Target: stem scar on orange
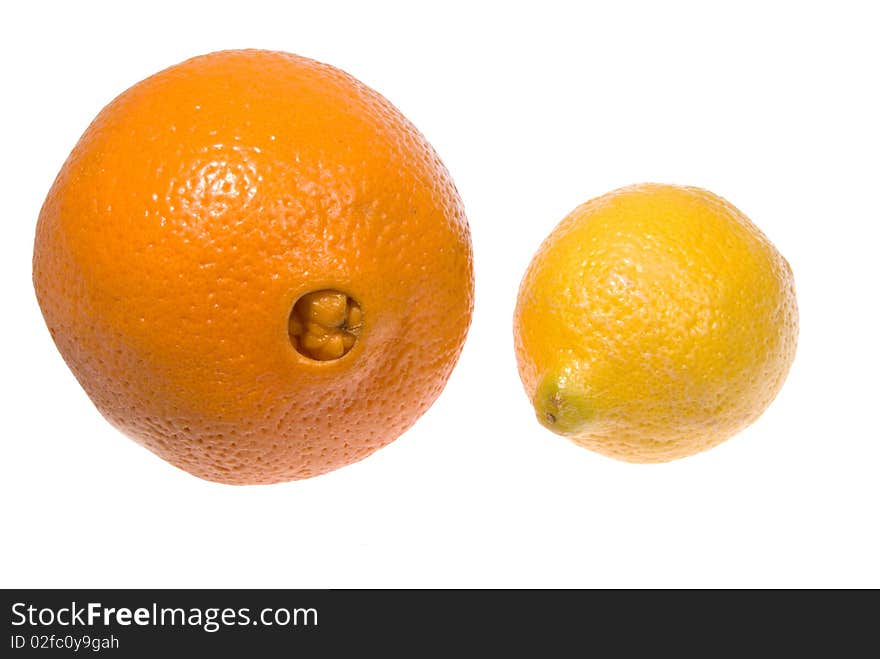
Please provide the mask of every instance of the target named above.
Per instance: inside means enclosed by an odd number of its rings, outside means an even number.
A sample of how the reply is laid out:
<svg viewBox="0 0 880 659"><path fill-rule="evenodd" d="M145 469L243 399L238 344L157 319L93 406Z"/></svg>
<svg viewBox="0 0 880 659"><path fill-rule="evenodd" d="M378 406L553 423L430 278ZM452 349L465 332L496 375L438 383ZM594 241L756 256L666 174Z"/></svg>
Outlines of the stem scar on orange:
<svg viewBox="0 0 880 659"><path fill-rule="evenodd" d="M334 67L287 53L250 50L220 52L190 59L134 85L104 108L84 133L58 175L38 216L32 276L39 304L57 348L97 408L116 427L169 462L201 478L232 484L270 483L311 477L363 459L407 430L439 395L461 351L474 306L471 239L462 204L449 174L422 135L381 95Z"/></svg>

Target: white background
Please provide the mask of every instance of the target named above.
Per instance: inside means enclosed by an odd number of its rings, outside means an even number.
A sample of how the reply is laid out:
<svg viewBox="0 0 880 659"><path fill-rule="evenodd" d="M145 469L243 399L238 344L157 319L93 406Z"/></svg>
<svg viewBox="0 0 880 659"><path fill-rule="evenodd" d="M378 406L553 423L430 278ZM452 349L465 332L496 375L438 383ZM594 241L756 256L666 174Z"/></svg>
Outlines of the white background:
<svg viewBox="0 0 880 659"><path fill-rule="evenodd" d="M202 3L17 3L4 6L2 24L2 196L3 374L0 473L0 587L429 587L880 586L880 434L878 430L878 240L880 236L880 24L869 3L533 3L273 3ZM178 471L119 434L100 417L61 360L42 321L29 279L33 234L39 207L58 169L82 131L106 102L142 77L196 54L238 46L288 50L340 66L390 98L425 134L449 166L465 202L473 233L477 281L476 313L464 354L442 397L410 432L366 461L309 481L244 489L205 482ZM572 445L538 426L517 377L510 322L520 277L540 241L574 205L617 187L643 180L700 185L730 199L758 224L792 264L798 287L802 329L796 363L778 399L754 426L710 453L660 466L621 464Z"/></svg>

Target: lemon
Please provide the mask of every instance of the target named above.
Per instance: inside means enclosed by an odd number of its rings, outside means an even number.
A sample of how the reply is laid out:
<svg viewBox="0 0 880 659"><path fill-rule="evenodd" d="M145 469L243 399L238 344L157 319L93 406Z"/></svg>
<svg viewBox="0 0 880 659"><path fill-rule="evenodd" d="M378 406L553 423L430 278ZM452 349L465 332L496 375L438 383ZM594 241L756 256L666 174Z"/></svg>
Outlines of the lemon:
<svg viewBox="0 0 880 659"><path fill-rule="evenodd" d="M743 213L721 197L700 188L643 183L614 191L579 206L556 227L535 255L522 281L514 319L515 344L520 376L542 425L588 449L629 462L662 462L691 455L720 444L758 418L780 390L796 352L798 317L793 276L789 264L756 226Z"/></svg>

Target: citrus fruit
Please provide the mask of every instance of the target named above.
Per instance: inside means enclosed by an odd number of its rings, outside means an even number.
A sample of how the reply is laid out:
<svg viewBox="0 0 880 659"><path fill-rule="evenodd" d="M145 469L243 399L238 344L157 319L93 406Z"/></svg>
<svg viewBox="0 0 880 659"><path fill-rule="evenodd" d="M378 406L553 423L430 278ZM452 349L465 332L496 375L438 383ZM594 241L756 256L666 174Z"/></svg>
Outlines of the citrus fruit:
<svg viewBox="0 0 880 659"><path fill-rule="evenodd" d="M472 255L467 220L453 182L432 148L408 120L382 96L337 68L291 54L255 50L220 52L197 57L153 75L122 93L98 114L63 165L40 211L34 250L33 279L40 306L57 348L95 405L112 424L172 464L205 479L235 484L267 483L312 477L363 458L401 435L436 400L458 357L470 322L473 294Z"/></svg>
<svg viewBox="0 0 880 659"><path fill-rule="evenodd" d="M699 188L645 183L620 189L583 204L566 217L543 243L528 268L521 285L515 315L515 344L520 376L540 422L549 429L599 453L630 462L661 462L690 455L717 445L753 422L777 395L795 355L798 321L793 278L789 264L751 221L726 200Z"/></svg>

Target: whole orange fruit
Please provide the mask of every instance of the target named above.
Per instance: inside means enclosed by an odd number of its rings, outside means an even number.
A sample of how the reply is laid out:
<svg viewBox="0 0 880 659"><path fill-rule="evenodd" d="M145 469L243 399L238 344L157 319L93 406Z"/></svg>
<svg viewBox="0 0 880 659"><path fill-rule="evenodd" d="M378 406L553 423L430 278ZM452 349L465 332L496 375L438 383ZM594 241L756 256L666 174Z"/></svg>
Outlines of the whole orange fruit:
<svg viewBox="0 0 880 659"><path fill-rule="evenodd" d="M423 136L381 95L334 67L287 53L252 50L219 52L191 59L135 84L104 108L85 132L62 167L42 207L36 233L32 274L39 303L57 348L97 408L116 427L169 462L199 477L228 484L269 483L311 477L362 459L401 435L438 397L460 353L470 321L473 299L472 253L466 216L450 175Z"/></svg>

